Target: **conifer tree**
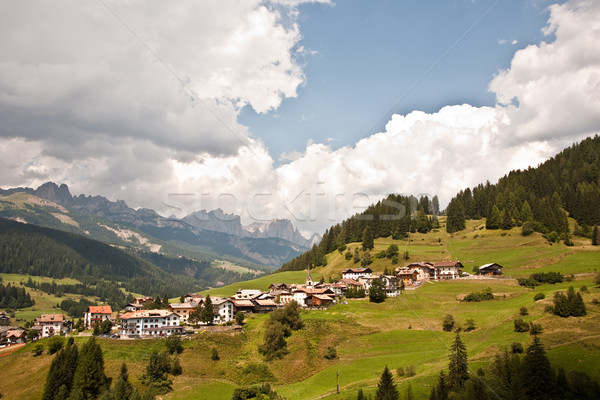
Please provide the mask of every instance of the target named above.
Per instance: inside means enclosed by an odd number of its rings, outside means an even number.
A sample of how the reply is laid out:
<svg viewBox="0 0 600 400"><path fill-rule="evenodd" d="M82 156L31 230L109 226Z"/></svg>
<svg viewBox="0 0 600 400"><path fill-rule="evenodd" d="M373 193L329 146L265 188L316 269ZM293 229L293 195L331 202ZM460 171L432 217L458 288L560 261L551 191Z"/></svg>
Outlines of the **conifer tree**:
<svg viewBox="0 0 600 400"><path fill-rule="evenodd" d="M373 233L369 225L363 230L362 239L362 248L364 251L373 249L374 245L374 240Z"/></svg>
<svg viewBox="0 0 600 400"><path fill-rule="evenodd" d="M82 347L79 357L73 380L73 390L77 390L84 398L96 398L103 392L107 385L107 378L104 372L104 362L101 347L92 336Z"/></svg>
<svg viewBox="0 0 600 400"><path fill-rule="evenodd" d="M455 390L459 390L463 387L465 382L469 379L466 348L463 343L458 332L457 332L453 343L450 349L451 353L450 357L448 379L449 386Z"/></svg>
<svg viewBox="0 0 600 400"><path fill-rule="evenodd" d="M57 353L51 364L49 372L46 381L42 398L44 400L55 400L61 398L66 399L70 391L73 384L73 380L78 360L78 349L70 340L68 345Z"/></svg>
<svg viewBox="0 0 600 400"><path fill-rule="evenodd" d="M488 217L486 221L486 229L498 229L500 228L501 220L501 213L499 209L495 204L492 208L491 214Z"/></svg>
<svg viewBox="0 0 600 400"><path fill-rule="evenodd" d="M448 400L449 398L449 394L448 385L445 376L444 371L441 371L439 376L437 385L435 387L435 400ZM431 395L430 398L431 400Z"/></svg>
<svg viewBox="0 0 600 400"><path fill-rule="evenodd" d="M205 299L204 306L201 313L201 321L208 324L212 324L214 320L214 310L210 296L211 295L207 295Z"/></svg>
<svg viewBox="0 0 600 400"><path fill-rule="evenodd" d="M596 246L600 245L600 239L598 227L597 225L594 225L594 227L592 231L592 245Z"/></svg>
<svg viewBox="0 0 600 400"><path fill-rule="evenodd" d="M550 399L554 386L554 377L550 362L546 355L544 347L538 336L533 336L533 340L531 344L526 350L522 365L522 375L525 392L530 399Z"/></svg>
<svg viewBox="0 0 600 400"><path fill-rule="evenodd" d="M359 389L357 395L357 400L366 400L366 398L364 394L362 389Z"/></svg>
<svg viewBox="0 0 600 400"><path fill-rule="evenodd" d="M393 377L391 373L386 365L381 375L380 380L377 386L377 390L375 396L375 400L398 400L399 394L395 383L394 382Z"/></svg>
<svg viewBox="0 0 600 400"><path fill-rule="evenodd" d="M407 388L406 393L405 400L414 400L414 396L412 388L412 386L411 382L409 382Z"/></svg>
<svg viewBox="0 0 600 400"><path fill-rule="evenodd" d="M446 231L449 233L453 233L465 229L466 225L466 218L464 206L460 200L461 199L456 198L451 201L447 208L447 216Z"/></svg>
<svg viewBox="0 0 600 400"><path fill-rule="evenodd" d="M128 376L128 371L127 367L124 362L121 367L120 374L114 386L112 393L115 400L120 399L129 400L132 394L133 390L131 383L128 380L129 374Z"/></svg>
<svg viewBox="0 0 600 400"><path fill-rule="evenodd" d="M533 222L533 212L528 201L526 199L522 206L520 218L523 223L526 222Z"/></svg>

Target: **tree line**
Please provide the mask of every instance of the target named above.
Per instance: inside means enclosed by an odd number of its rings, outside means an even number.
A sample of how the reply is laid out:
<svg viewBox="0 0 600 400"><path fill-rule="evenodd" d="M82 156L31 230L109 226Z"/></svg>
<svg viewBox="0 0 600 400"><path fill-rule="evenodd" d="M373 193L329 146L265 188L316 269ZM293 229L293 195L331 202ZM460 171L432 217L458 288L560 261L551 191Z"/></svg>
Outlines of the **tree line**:
<svg viewBox="0 0 600 400"><path fill-rule="evenodd" d="M14 286L9 283L6 286L2 283L0 283L0 309L17 309L29 307L33 306L35 302L27 292L24 288Z"/></svg>
<svg viewBox="0 0 600 400"><path fill-rule="evenodd" d="M315 244L312 249L285 263L278 271L300 270L305 269L308 265L317 266L327 265L326 255L336 250L343 252L348 243L365 241L372 244L373 239L392 236L395 240L406 238L408 233L420 232L425 233L439 227L438 217L439 213L439 201L437 195L431 199L427 196L415 197L390 194L387 198L369 206L366 210L347 219L341 223L337 224L326 230L319 244Z"/></svg>
<svg viewBox="0 0 600 400"><path fill-rule="evenodd" d="M592 238L592 228L600 224L600 210L597 206L600 202L600 137L596 135L570 147L535 168L513 171L498 180L497 184L486 183L462 190L451 200L446 210L447 218L447 231L451 233L465 229L465 220L486 218L486 228L491 229L510 229L515 226L523 226L523 231L536 231L546 234L555 232L557 236L569 234L567 213L577 221L576 233Z"/></svg>
<svg viewBox="0 0 600 400"><path fill-rule="evenodd" d="M147 261L125 251L78 235L8 220L0 218L0 272L44 276L59 279L70 277L76 279L89 287L103 287L102 292L110 291L116 293L115 285L125 288L129 292L145 294L156 293L166 293L174 298L184 292L196 292L206 288L201 282L191 277L167 272ZM70 290L89 290L78 287L71 287Z"/></svg>

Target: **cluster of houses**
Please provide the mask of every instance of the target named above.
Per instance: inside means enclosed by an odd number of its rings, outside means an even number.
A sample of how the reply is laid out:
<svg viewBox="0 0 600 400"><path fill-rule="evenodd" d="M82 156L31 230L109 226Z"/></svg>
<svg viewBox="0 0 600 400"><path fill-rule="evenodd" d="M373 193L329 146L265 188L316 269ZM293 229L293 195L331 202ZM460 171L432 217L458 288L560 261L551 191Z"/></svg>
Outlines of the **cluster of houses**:
<svg viewBox="0 0 600 400"><path fill-rule="evenodd" d="M375 275L370 268L350 268L342 271L342 279L334 283L314 282L308 269L305 284L272 283L267 292L251 289L240 289L232 297L211 297L215 324L222 324L233 321L237 312L248 313L268 313L293 301L306 308L323 308L334 304L350 290L359 290L368 295L374 280L379 278L388 297L398 297L404 288L415 288L424 281L454 279L466 275L462 272L463 266L459 261L446 261L442 262L416 262L395 269L392 275ZM170 304L164 309L146 309L145 304L155 302L152 297L141 297L126 305L124 313L118 316L118 329L120 336L134 338L164 336L184 332L183 324L188 324L193 311L206 302L206 298L199 294L188 294L182 297L183 302ZM40 338L68 334L74 325L61 314L44 314L35 320L35 325L30 329L37 330ZM83 317L84 327L90 328L107 320L114 324L115 318L111 306L89 306ZM0 328L0 345L24 342L27 335L24 329L4 326ZM495 263L479 266L479 275L502 275L502 267ZM0 314L0 318L9 319L6 315Z"/></svg>

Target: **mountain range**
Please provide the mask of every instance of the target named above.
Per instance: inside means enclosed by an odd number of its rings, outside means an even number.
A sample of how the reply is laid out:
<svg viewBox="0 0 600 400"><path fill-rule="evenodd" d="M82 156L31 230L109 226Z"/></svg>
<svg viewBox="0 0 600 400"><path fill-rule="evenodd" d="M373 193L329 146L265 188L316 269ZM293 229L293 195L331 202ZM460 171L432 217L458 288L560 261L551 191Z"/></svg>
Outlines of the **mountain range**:
<svg viewBox="0 0 600 400"><path fill-rule="evenodd" d="M251 267L276 267L307 250L321 239L316 234L308 239L302 236L289 220L281 219L252 224L247 227L242 226L239 216L224 213L219 209L208 212L204 210L196 211L181 219L163 217L153 210L145 208L135 209L130 207L122 200L113 201L101 196L71 195L68 185L48 182L35 189L22 187L0 190L0 217L76 233L111 244L130 247L145 251L159 252L174 255L185 255L192 258L206 260L223 259Z"/></svg>

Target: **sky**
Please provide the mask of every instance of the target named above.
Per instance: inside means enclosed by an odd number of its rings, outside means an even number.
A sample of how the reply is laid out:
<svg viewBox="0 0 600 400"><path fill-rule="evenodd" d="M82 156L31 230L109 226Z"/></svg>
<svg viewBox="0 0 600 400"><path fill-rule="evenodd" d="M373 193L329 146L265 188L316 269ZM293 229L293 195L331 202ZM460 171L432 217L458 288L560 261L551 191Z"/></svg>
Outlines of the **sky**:
<svg viewBox="0 0 600 400"><path fill-rule="evenodd" d="M68 184L73 194L101 195L113 200L124 199L131 207L153 208L163 215L182 217L198 209L217 209L241 215L244 223L287 217L304 233L321 232L391 193L439 196L442 207L461 189L497 179L511 170L535 166L572 144L600 131L600 2L588 0L550 1L453 0L443 1L220 0L164 2L156 0L38 1L7 0L0 3L0 167L0 187L37 186L47 181Z"/></svg>

